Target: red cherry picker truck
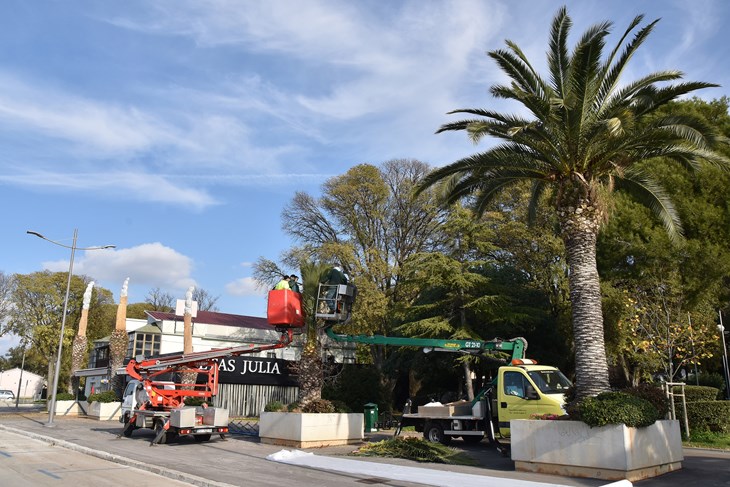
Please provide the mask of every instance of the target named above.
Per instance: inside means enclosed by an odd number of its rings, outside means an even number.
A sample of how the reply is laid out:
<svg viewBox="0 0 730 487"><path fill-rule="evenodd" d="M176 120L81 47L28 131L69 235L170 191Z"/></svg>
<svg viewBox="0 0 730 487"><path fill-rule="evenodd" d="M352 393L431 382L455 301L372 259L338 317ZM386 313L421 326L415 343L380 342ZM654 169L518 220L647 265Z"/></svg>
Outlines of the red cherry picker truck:
<svg viewBox="0 0 730 487"><path fill-rule="evenodd" d="M304 325L300 295L292 292L272 291L269 301L268 322L281 334L277 342L255 343L201 352L175 354L148 358L133 359L128 362L125 372L132 378L127 384L123 395L120 421L124 424L122 435L129 438L136 428L152 428L157 433L150 445L163 444L183 435L192 435L197 442L208 441L214 433L223 438L228 431L228 409L204 405L199 407L185 406L185 398L199 398L207 401L218 394L218 359L286 347L292 342L294 330Z"/></svg>

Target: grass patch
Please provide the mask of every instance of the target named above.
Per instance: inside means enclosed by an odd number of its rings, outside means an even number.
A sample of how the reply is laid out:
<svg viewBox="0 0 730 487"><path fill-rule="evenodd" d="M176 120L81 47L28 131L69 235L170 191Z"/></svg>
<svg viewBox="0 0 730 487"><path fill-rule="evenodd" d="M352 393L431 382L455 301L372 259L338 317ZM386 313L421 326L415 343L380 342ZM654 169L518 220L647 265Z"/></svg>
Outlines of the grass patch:
<svg viewBox="0 0 730 487"><path fill-rule="evenodd" d="M689 441L682 442L685 447L706 448L726 450L730 450L730 435L726 434L698 431L700 432L691 432L691 437Z"/></svg>
<svg viewBox="0 0 730 487"><path fill-rule="evenodd" d="M401 458L421 462L474 466L476 464L473 459L462 453L438 443L428 442L419 438L408 437L404 438L395 438L374 443L369 444L353 452L352 455L357 456L371 456L395 458Z"/></svg>

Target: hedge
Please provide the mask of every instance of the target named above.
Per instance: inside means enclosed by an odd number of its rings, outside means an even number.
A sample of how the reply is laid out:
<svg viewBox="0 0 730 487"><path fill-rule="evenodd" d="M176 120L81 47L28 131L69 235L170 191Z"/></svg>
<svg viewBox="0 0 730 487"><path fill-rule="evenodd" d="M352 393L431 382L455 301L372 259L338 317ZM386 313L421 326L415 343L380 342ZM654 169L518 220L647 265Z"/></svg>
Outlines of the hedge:
<svg viewBox="0 0 730 487"><path fill-rule="evenodd" d="M707 401L702 401L686 402L689 426L691 431L707 431L726 434L730 433L730 401L720 401L711 400ZM684 428L684 417L681 402L677 402L675 406L677 418L680 422L681 427Z"/></svg>
<svg viewBox="0 0 730 487"><path fill-rule="evenodd" d="M635 427L639 428L651 425L660 417L659 413L652 403L645 399L622 392L606 392L594 397L584 398L578 405L580 420L592 427L610 424L624 424L630 427Z"/></svg>
<svg viewBox="0 0 730 487"><path fill-rule="evenodd" d="M716 388L707 386L701 386L687 385L684 387L685 391L685 398L686 402L708 401L712 401L716 400L720 391ZM676 394L681 392L681 388L675 386L672 391Z"/></svg>

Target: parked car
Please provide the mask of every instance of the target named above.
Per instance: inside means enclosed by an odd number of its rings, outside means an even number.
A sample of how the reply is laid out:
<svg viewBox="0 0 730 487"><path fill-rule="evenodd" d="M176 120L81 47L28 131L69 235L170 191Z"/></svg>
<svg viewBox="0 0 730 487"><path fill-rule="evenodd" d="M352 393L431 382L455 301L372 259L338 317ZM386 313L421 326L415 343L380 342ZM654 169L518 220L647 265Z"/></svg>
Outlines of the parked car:
<svg viewBox="0 0 730 487"><path fill-rule="evenodd" d="M13 392L9 390L0 390L0 400L14 400L15 396Z"/></svg>

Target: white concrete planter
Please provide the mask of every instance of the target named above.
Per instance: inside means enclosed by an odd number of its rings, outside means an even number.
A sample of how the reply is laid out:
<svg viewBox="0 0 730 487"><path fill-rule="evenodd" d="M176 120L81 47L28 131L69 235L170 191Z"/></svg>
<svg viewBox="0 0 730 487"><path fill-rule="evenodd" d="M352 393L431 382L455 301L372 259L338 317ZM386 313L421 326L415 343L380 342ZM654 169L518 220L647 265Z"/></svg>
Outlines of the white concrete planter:
<svg viewBox="0 0 730 487"><path fill-rule="evenodd" d="M73 416L86 415L88 410L88 405L85 401L65 400L57 400L55 408L55 415L62 416Z"/></svg>
<svg viewBox="0 0 730 487"><path fill-rule="evenodd" d="M104 421L113 420L118 420L121 413L121 402L102 403L100 402L93 402L89 404L87 415L91 418Z"/></svg>
<svg viewBox="0 0 730 487"><path fill-rule="evenodd" d="M360 413L299 413L277 412L261 412L259 426L259 435L261 442L271 444L302 448L318 447L359 443L363 441L364 429L364 415Z"/></svg>
<svg viewBox="0 0 730 487"><path fill-rule="evenodd" d="M663 420L645 428L630 428L623 425L612 425L592 428L583 422L555 420L514 420L510 422L511 438L511 456L515 463L516 470L569 476L616 480L624 479L635 481L656 476L680 469L683 456L680 430L678 421Z"/></svg>

